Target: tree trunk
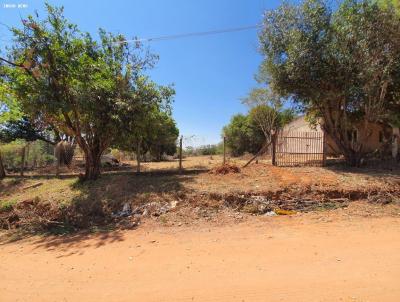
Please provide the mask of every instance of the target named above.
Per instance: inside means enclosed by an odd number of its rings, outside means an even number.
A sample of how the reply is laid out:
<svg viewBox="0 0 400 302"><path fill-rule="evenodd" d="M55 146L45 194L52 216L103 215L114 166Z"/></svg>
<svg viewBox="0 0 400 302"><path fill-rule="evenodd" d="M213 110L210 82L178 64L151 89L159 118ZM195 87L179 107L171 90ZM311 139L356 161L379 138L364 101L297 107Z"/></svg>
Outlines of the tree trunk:
<svg viewBox="0 0 400 302"><path fill-rule="evenodd" d="M30 142L27 142L26 146L26 150L25 163L25 167L29 168L29 160L30 146Z"/></svg>
<svg viewBox="0 0 400 302"><path fill-rule="evenodd" d="M0 153L0 179L4 178L6 175L2 159L1 152Z"/></svg>
<svg viewBox="0 0 400 302"><path fill-rule="evenodd" d="M84 180L95 180L100 176L101 168L101 153L97 152L93 150L88 150L88 152L85 151L85 173Z"/></svg>
<svg viewBox="0 0 400 302"><path fill-rule="evenodd" d="M77 143L81 149L84 153L85 159L85 174L82 180L93 180L97 179L100 175L101 171L101 156L105 149L104 145L97 139L92 140L92 144L89 145L79 134L75 138Z"/></svg>
<svg viewBox="0 0 400 302"><path fill-rule="evenodd" d="M394 160L397 160L398 158L399 152L400 134L399 127L393 127L393 134L392 151L392 156Z"/></svg>
<svg viewBox="0 0 400 302"><path fill-rule="evenodd" d="M325 124L321 125L322 129L325 133L327 135L334 141L339 151L344 157L347 165L354 167L360 167L362 159L365 154L361 150L361 148L356 149L352 147L352 142L348 140L347 131L352 127L344 127L345 121L336 125L333 123L332 119L327 118L327 115L325 115L324 119L324 123Z"/></svg>
<svg viewBox="0 0 400 302"><path fill-rule="evenodd" d="M347 164L352 167L359 167L361 166L362 156L363 155L358 152L353 152L349 151L344 154L345 159Z"/></svg>

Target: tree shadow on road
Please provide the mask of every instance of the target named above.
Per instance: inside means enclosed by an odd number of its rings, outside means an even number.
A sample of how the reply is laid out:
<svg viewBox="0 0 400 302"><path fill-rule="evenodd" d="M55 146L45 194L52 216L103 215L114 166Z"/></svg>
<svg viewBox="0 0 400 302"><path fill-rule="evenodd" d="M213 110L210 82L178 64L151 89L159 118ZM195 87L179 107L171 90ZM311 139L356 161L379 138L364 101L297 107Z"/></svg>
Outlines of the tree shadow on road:
<svg viewBox="0 0 400 302"><path fill-rule="evenodd" d="M58 236L53 235L51 236L42 236L32 242L35 250L44 250L58 252L57 258L61 258L76 255L83 255L85 248L99 248L106 245L124 241L124 231L116 229L110 230L112 229L107 230L103 229L96 232L82 231L66 235Z"/></svg>

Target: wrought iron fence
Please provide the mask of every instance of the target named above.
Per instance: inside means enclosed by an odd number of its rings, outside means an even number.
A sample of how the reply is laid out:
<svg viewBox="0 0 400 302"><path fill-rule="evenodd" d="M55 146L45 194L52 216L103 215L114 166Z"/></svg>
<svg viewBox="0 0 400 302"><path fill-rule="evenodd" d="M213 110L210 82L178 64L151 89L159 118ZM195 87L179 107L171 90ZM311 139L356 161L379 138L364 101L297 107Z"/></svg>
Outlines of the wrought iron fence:
<svg viewBox="0 0 400 302"><path fill-rule="evenodd" d="M274 149L273 164L279 166L321 166L325 165L325 138L323 132L313 131L307 132L282 132L277 135L274 145Z"/></svg>

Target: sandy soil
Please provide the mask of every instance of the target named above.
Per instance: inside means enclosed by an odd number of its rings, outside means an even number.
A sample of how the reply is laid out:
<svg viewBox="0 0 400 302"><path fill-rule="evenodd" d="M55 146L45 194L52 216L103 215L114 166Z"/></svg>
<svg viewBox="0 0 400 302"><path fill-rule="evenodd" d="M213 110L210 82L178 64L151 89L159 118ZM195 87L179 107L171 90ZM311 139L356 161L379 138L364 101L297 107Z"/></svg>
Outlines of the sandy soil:
<svg viewBox="0 0 400 302"><path fill-rule="evenodd" d="M255 217L242 223L232 223L221 226L203 224L195 227L163 227L148 223L135 230L86 235L78 234L65 237L36 237L0 246L0 301L28 301L32 302L59 301L277 301L356 301L371 302L400 301L400 216L363 217L341 210L336 211L301 214L287 217Z"/></svg>

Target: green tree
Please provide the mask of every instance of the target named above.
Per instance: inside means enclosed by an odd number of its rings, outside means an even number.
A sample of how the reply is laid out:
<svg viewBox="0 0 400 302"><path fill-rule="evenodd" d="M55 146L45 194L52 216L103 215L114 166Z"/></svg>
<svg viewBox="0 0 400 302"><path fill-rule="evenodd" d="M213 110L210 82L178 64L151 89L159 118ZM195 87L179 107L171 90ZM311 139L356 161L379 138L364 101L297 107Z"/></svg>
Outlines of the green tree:
<svg viewBox="0 0 400 302"><path fill-rule="evenodd" d="M159 116L150 129L152 130L148 137L145 137L145 141L148 149L150 153L156 160L161 161L163 154L170 155L175 155L177 147L176 145L179 134L179 131L177 127L175 122L170 115L164 112L160 112Z"/></svg>
<svg viewBox="0 0 400 302"><path fill-rule="evenodd" d="M125 114L121 117L122 133L114 138L113 145L118 148L127 151L135 151L139 168L140 162L140 157L148 151L157 159L161 159L163 153L170 155L175 153L176 147L176 142L179 132L171 115L171 106L172 98L175 92L171 87L159 87L152 83L141 83L140 93L136 97L142 101L141 107L133 106L125 106Z"/></svg>
<svg viewBox="0 0 400 302"><path fill-rule="evenodd" d="M251 124L263 132L266 143L270 142L272 134L277 132L293 119L294 113L292 109L283 109L283 101L269 90L265 88L256 88L251 90L247 97L242 99L242 102L250 107L249 116Z"/></svg>
<svg viewBox="0 0 400 302"><path fill-rule="evenodd" d="M231 118L230 123L223 128L223 134L226 138L226 143L228 148L233 156L238 156L242 155L246 152L254 153L258 151L262 146L265 140L262 131L252 125L248 115L236 114Z"/></svg>
<svg viewBox="0 0 400 302"><path fill-rule="evenodd" d="M9 120L0 125L0 141L6 142L10 142L17 139L23 139L26 141L31 142L36 140L40 140L54 145L57 141L61 140L60 135L55 135L53 130L46 125L44 129L40 126L33 125L27 117L23 117L18 120Z"/></svg>
<svg viewBox="0 0 400 302"><path fill-rule="evenodd" d="M160 102L162 88L152 82L142 73L147 68L152 67L156 59L154 55L143 51L141 45L125 43L125 36L109 34L103 30L99 30L99 43L87 33L80 32L76 25L70 23L63 17L63 8L56 8L46 4L47 16L43 21L37 16L23 20L22 29L13 28L15 43L6 59L1 60L6 63L2 68L2 74L25 114L33 120L38 119L51 126L58 131L74 138L85 155L85 179L96 179L100 173L100 158L105 149L111 145L114 138L121 135L123 118L128 107L136 114L130 119L140 118L142 111L147 109L150 104Z"/></svg>
<svg viewBox="0 0 400 302"><path fill-rule="evenodd" d="M386 9L394 9L399 15L400 13L400 1L398 0L377 0L377 3L382 7Z"/></svg>
<svg viewBox="0 0 400 302"><path fill-rule="evenodd" d="M1 77L2 74L0 73L0 147L4 143L11 141L9 136L2 132L3 127L4 123L16 121L21 118L22 114L17 101L13 97L12 93L3 77ZM3 162L3 156L0 150L0 179L5 178L6 174ZM0 60L0 69L3 63Z"/></svg>
<svg viewBox="0 0 400 302"><path fill-rule="evenodd" d="M289 98L301 106L304 111L314 114L322 123L322 128L330 135L344 155L350 165L359 165L365 154L364 146L371 133L368 129L368 123L387 120L392 114L390 104L397 106L399 93L400 45L400 21L393 9L383 9L373 1L364 0L360 1L352 0L344 1L335 13L323 0L307 0L298 5L283 4L278 9L265 13L264 27L260 35L261 50L265 58L260 68L259 79L266 81L273 91L282 97ZM362 129L358 142L354 142L347 134L355 128Z"/></svg>

